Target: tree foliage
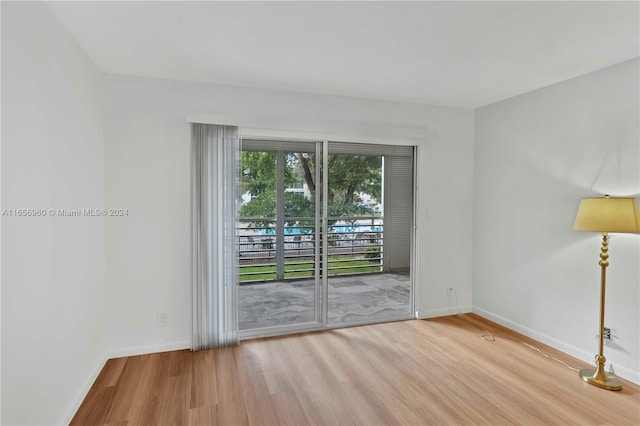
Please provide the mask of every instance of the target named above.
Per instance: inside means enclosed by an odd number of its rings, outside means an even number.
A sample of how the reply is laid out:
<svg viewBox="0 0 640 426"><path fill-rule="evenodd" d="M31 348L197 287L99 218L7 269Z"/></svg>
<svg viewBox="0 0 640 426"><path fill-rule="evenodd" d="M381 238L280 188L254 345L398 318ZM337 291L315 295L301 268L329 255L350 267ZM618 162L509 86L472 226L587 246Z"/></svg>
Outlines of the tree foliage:
<svg viewBox="0 0 640 426"><path fill-rule="evenodd" d="M376 156L341 154L331 154L328 159L329 190L327 196L330 216L351 216L372 213L363 205L359 193L367 193L377 200L381 199L382 175L382 157ZM241 192L251 194L252 199L244 205L241 211L241 218L276 218L276 152L242 151L242 169ZM285 153L284 188L301 188L306 183L312 196L308 198L302 194L293 192L285 192L284 197L285 217L315 217L315 192L322 182L316 182L315 155L306 153Z"/></svg>

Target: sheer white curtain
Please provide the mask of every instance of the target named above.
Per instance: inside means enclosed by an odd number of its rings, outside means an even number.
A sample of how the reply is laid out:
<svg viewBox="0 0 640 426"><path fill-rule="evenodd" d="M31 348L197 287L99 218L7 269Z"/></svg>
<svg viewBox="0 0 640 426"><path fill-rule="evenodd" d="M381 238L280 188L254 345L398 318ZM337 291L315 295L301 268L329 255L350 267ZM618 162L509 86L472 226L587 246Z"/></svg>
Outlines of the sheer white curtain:
<svg viewBox="0 0 640 426"><path fill-rule="evenodd" d="M237 299L236 230L239 165L239 140L237 127L206 124L192 123L192 295L193 299L192 350L238 345L237 324Z"/></svg>

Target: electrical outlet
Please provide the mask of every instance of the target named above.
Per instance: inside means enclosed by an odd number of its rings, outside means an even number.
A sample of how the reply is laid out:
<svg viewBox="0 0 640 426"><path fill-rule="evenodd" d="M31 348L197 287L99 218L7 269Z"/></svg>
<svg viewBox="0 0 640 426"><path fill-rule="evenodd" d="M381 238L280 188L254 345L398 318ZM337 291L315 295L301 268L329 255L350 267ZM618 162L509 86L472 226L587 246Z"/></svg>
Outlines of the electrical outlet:
<svg viewBox="0 0 640 426"><path fill-rule="evenodd" d="M449 295L453 295L454 293L454 289L451 287L448 288L448 293Z"/></svg>
<svg viewBox="0 0 640 426"><path fill-rule="evenodd" d="M161 312L157 314L157 323L158 327L164 327L168 325L168 313L164 312Z"/></svg>
<svg viewBox="0 0 640 426"><path fill-rule="evenodd" d="M603 339L608 342L610 342L612 338L611 329L607 327L604 327Z"/></svg>

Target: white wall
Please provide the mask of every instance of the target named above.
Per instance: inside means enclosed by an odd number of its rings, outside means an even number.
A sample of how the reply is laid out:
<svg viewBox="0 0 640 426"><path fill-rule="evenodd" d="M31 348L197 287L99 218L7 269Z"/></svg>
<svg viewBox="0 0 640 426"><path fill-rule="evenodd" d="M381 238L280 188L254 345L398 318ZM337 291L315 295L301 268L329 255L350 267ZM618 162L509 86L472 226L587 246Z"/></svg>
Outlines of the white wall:
<svg viewBox="0 0 640 426"><path fill-rule="evenodd" d="M600 235L574 231L572 227L580 198L608 193L614 196L636 196L640 193L639 80L639 63L637 59L478 109L476 113L476 128L473 285L473 310L590 362L597 351L600 276L599 271ZM606 324L618 336L614 344L605 347L605 354L617 373L636 382L640 381L640 236L619 234L611 238L609 254Z"/></svg>
<svg viewBox="0 0 640 426"><path fill-rule="evenodd" d="M104 362L106 351L104 327L104 219L81 217L2 217L2 412L1 423L6 425L29 424L61 424L69 421ZM46 7L39 3L18 3L2 2L2 193L1 197L2 209L36 208L53 209L99 208L103 206L103 160L101 76L76 43L63 29Z"/></svg>
<svg viewBox="0 0 640 426"><path fill-rule="evenodd" d="M421 316L442 315L453 311L445 288L452 285L459 290L461 304L470 307L471 263L473 147L473 111L389 102L212 85L143 78L108 75L105 88L105 137L106 205L130 209L129 217L108 222L106 235L108 319L107 324L110 343L114 354L127 354L189 346L190 333L190 129L184 118L192 113L216 113L242 117L267 117L285 118L288 123L303 123L309 130L349 134L388 136L388 143L394 143L394 137L422 137L427 141L419 147L420 234L419 239L419 311ZM170 326L159 328L156 324L157 312L168 312Z"/></svg>

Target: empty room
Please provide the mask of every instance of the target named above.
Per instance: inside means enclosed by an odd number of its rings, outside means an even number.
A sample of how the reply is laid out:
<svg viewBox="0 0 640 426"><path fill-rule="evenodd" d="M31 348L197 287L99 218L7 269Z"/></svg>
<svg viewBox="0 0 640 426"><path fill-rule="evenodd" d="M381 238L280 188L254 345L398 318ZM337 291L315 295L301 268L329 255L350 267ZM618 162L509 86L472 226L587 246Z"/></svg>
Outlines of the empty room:
<svg viewBox="0 0 640 426"><path fill-rule="evenodd" d="M36 2L1 1L1 279L0 424L5 425L640 425L640 4L636 1L414 1L278 2L210 1Z"/></svg>

